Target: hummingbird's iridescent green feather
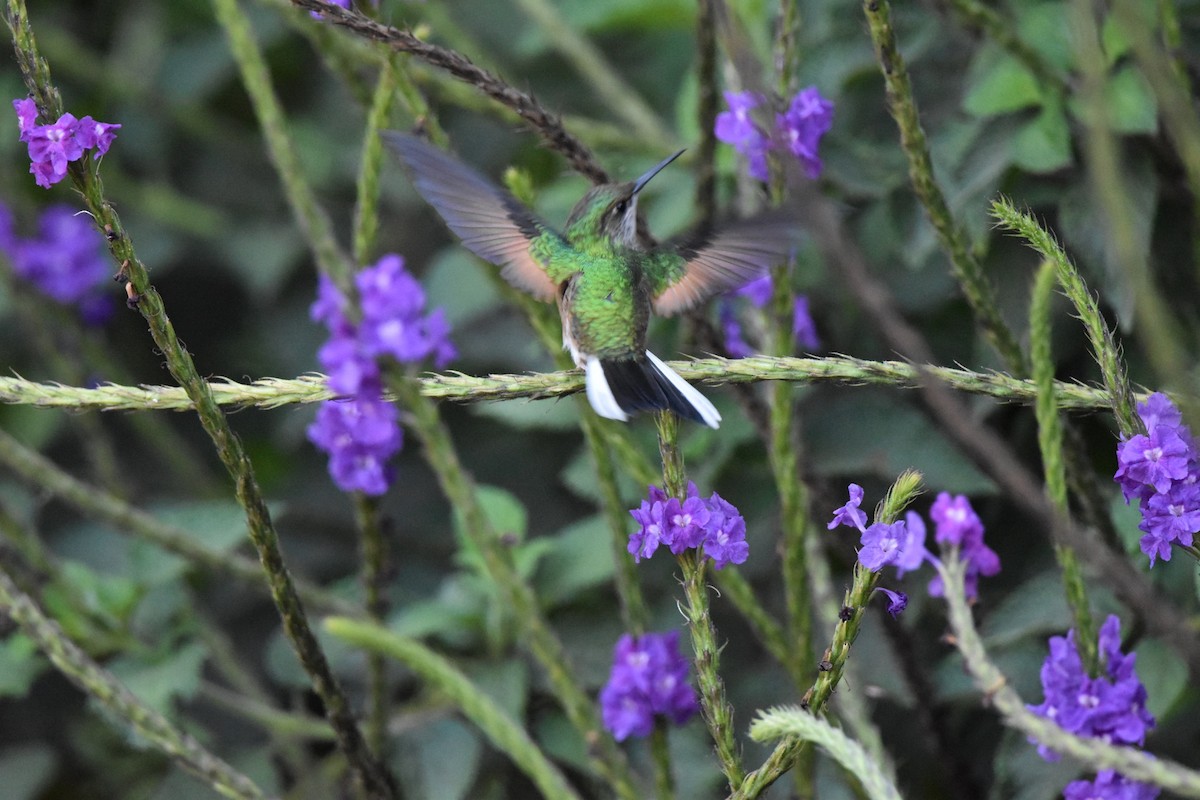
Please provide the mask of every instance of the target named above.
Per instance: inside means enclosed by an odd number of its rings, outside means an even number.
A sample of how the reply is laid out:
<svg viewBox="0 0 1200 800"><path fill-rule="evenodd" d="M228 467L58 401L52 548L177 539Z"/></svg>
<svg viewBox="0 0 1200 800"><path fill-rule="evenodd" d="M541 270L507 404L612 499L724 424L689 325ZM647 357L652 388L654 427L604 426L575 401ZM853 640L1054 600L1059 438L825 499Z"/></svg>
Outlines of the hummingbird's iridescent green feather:
<svg viewBox="0 0 1200 800"><path fill-rule="evenodd" d="M467 248L480 257L501 267L501 274L509 283L543 301L555 301L558 286L573 274L569 259L556 257L570 249L561 236L513 197L461 162L415 136L389 131L380 134L384 141L399 154L412 173L414 186L435 209Z"/></svg>
<svg viewBox="0 0 1200 800"><path fill-rule="evenodd" d="M785 208L768 212L717 228L694 232L676 241L672 241L647 256L646 277L655 313L662 315L671 315L693 308L711 296L739 287L764 275L771 267L787 258L797 243L798 229L793 211Z"/></svg>

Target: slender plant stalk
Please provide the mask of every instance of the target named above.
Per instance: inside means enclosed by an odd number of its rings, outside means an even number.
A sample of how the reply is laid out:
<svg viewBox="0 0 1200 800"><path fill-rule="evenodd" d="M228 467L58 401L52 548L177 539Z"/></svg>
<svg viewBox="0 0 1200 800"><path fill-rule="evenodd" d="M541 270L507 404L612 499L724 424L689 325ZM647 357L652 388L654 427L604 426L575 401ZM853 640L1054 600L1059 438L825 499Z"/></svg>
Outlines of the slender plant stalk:
<svg viewBox="0 0 1200 800"><path fill-rule="evenodd" d="M370 260L379 226L380 177L384 154L379 132L388 127L388 122L397 92L397 69L394 57L383 60L367 120L363 144L363 152L358 179L353 230L353 255L355 264L364 265Z"/></svg>
<svg viewBox="0 0 1200 800"><path fill-rule="evenodd" d="M651 758L655 766L655 787L658 800L674 800L676 795L673 777L670 769L671 759L669 751L668 733L666 720L660 717L655 720L655 725L650 737Z"/></svg>
<svg viewBox="0 0 1200 800"><path fill-rule="evenodd" d="M225 711L260 727L274 738L284 740L334 743L335 735L324 719L280 710L268 702L236 692L210 682L201 682L200 693L203 698Z"/></svg>
<svg viewBox="0 0 1200 800"><path fill-rule="evenodd" d="M591 764L622 799L635 800L638 794L632 783L627 762L611 737L602 729L594 705L575 681L575 674L563 646L542 614L532 590L519 576L509 551L505 548L479 503L472 479L459 461L448 431L432 401L420 394L416 383L404 378L389 380L389 384L410 416L409 423L423 445L426 458L455 514L461 518L463 531L480 553L489 576L500 591L523 630L528 647L545 670L551 687L569 719L588 745Z"/></svg>
<svg viewBox="0 0 1200 800"><path fill-rule="evenodd" d="M1051 350L1052 334L1052 303L1059 269L1053 260L1046 259L1037 273L1030 310L1030 353L1033 377L1040 390L1035 409L1038 426L1038 438L1042 459L1047 493L1051 502L1064 519L1069 519L1067 480L1063 452L1063 428L1054 399L1054 361ZM1082 659L1090 674L1095 674L1098 667L1096 644L1097 629L1088 602L1081 565L1073 548L1060 542L1055 545L1056 556L1061 569L1065 592L1078 634L1077 643Z"/></svg>
<svg viewBox="0 0 1200 800"><path fill-rule="evenodd" d="M388 550L384 529L377 500L357 492L354 497L356 527L359 533L362 565L362 579L367 613L374 622L381 625L389 609L386 597ZM367 657L366 739L373 752L379 756L384 755L386 742L386 725L389 709L388 672L386 661L382 655L372 652Z"/></svg>
<svg viewBox="0 0 1200 800"><path fill-rule="evenodd" d="M332 617L325 620L325 627L331 634L352 644L399 661L444 695L475 725L483 732L494 746L509 757L528 776L544 797L554 800L578 800L579 796L559 770L551 763L517 721L513 720L499 705L470 681L454 664L417 641L394 633L377 624L346 618Z"/></svg>
<svg viewBox="0 0 1200 800"><path fill-rule="evenodd" d="M307 620L299 595L283 560L278 537L248 457L238 436L233 432L185 347L180 343L163 304L116 213L104 196L96 161L87 157L70 165L68 172L99 229L106 233L112 255L129 282L130 289L173 378L184 388L236 487L236 496L246 513L251 537L283 623L284 631L308 675L338 736L339 746L361 786L373 798L389 798L395 795L389 773L367 750L348 703ZM37 99L40 113L56 120L61 114L61 102L51 80L48 65L40 58L22 0L8 0L7 22L12 31L18 64L32 96ZM227 0L215 0L228 6L237 7Z"/></svg>
<svg viewBox="0 0 1200 800"><path fill-rule="evenodd" d="M251 800L258 800L266 796L251 780L211 753L191 736L178 730L159 713L142 702L109 672L103 669L67 637L61 628L42 611L30 597L19 590L7 573L0 570L0 609L20 627L66 678L173 761L200 779L224 797Z"/></svg>
<svg viewBox="0 0 1200 800"><path fill-rule="evenodd" d="M724 684L719 674L719 657L720 649L710 611L707 585L705 578L707 559L697 550L688 550L676 556L682 571L685 596L684 614L688 621L693 648L703 715L715 745L718 758L731 790L735 790L740 786L745 774L735 736L733 710L726 697ZM678 445L679 418L669 411L656 412L660 454L662 460L664 489L667 495L682 499L686 497L686 476L682 454Z"/></svg>
<svg viewBox="0 0 1200 800"><path fill-rule="evenodd" d="M721 0L698 0L696 12L696 36L698 96L697 101L697 121L700 134L694 171L696 178L695 205L699 213L699 226L707 226L713 224L716 218L716 150L715 121L718 111L717 59L717 43L713 4Z"/></svg>
<svg viewBox="0 0 1200 800"><path fill-rule="evenodd" d="M333 236L331 223L317 201L305 177L287 129L283 111L273 88L263 55L256 42L249 21L235 0L212 0L214 11L229 41L230 48L264 136L267 152L279 175L294 216L322 272L330 277L345 296L352 296L352 267Z"/></svg>
<svg viewBox="0 0 1200 800"><path fill-rule="evenodd" d="M863 6L875 51L886 85L889 109L899 128L902 148L908 160L910 178L919 200L926 212L951 263L955 275L987 339L1010 367L1020 374L1027 374L1026 360L1017 339L1001 317L993 289L978 260L972 253L965 231L952 217L944 196L934 177L927 141L921 125L912 87L903 58L900 54L891 20L891 10L889 0L865 0Z"/></svg>
<svg viewBox="0 0 1200 800"><path fill-rule="evenodd" d="M1035 250L1054 265L1057 280L1073 304L1086 331L1096 360L1100 367L1110 404L1120 429L1127 436L1141 431L1143 427L1135 408L1135 396L1126 374L1119 347L1100 310L1096 298L1088 289L1079 273L1062 248L1054 239L1030 214L1019 211L1007 198L1001 198L992 203L992 212L1002 225L1020 235ZM1052 390L1057 394L1059 386L1055 385Z"/></svg>
<svg viewBox="0 0 1200 800"><path fill-rule="evenodd" d="M591 88L593 94L627 124L639 139L665 147L676 138L662 123L658 116L613 67L590 41L575 31L548 0L517 0L518 7L543 30L552 47L573 66Z"/></svg>
<svg viewBox="0 0 1200 800"><path fill-rule="evenodd" d="M1156 785L1181 797L1200 798L1200 773L1163 758L1153 756L1131 747L1115 746L1093 738L1082 738L1069 733L1050 720L1028 710L1027 705L1008 684L1007 679L990 660L973 622L971 610L964 592L965 563L956 557L943 558L939 571L944 583L950 623L954 634L953 642L962 655L965 665L976 685L985 696L988 707L997 710L1005 724L1063 754L1085 763L1093 770L1111 769L1130 779Z"/></svg>

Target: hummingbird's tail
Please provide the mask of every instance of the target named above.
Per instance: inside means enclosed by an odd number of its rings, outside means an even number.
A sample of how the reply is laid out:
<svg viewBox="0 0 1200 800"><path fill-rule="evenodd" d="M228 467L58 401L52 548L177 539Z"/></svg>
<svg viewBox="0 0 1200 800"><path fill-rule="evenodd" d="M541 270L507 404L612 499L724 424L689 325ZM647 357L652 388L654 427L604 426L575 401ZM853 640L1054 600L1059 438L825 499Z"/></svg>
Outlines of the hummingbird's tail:
<svg viewBox="0 0 1200 800"><path fill-rule="evenodd" d="M679 416L718 429L721 416L712 403L651 352L647 350L644 359L637 358L602 360L594 356L588 356L586 364L586 393L592 408L602 417L624 421L634 412L669 409Z"/></svg>

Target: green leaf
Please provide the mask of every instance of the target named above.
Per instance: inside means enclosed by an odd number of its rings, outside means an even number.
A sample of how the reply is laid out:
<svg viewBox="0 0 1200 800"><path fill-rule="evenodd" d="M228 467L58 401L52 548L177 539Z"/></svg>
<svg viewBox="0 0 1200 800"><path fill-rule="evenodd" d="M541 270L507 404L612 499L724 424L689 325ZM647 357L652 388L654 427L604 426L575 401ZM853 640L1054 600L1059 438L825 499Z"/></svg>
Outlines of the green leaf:
<svg viewBox="0 0 1200 800"><path fill-rule="evenodd" d="M1060 634L1072 625L1071 615L1064 596L1062 583L1057 571L1046 571L1039 574L1008 594L987 616L981 626L981 633L989 647L1002 647L1024 638L1046 634Z"/></svg>
<svg viewBox="0 0 1200 800"><path fill-rule="evenodd" d="M547 606L552 607L569 601L583 591L607 582L613 576L614 568L611 534L603 517L596 515L572 525L550 540L550 547L540 562L534 581L538 596Z"/></svg>
<svg viewBox="0 0 1200 800"><path fill-rule="evenodd" d="M500 661L489 661L460 663L461 667L472 683L493 700L514 720L521 720L525 718L530 685L530 674L528 664L517 658Z"/></svg>
<svg viewBox="0 0 1200 800"><path fill-rule="evenodd" d="M1016 16L1019 38L1034 48L1046 61L1065 72L1072 67L1074 51L1070 37L1071 28L1069 23L1068 6L1063 2L1041 2L1026 7Z"/></svg>
<svg viewBox="0 0 1200 800"><path fill-rule="evenodd" d="M1006 730L996 756L996 772L994 785L1004 789L993 793L992 797L1003 797L1007 800L1044 800L1051 797L1060 797L1065 785L1079 776L1080 766L1069 759L1053 762L1046 761L1039 756L1035 747L1030 744L1025 736L1012 730Z"/></svg>
<svg viewBox="0 0 1200 800"><path fill-rule="evenodd" d="M1069 128L1066 115L1061 104L1055 101L1046 104L1035 118L1022 127L1013 140L1012 149L1014 162L1027 171L1037 173L1053 172L1069 166L1073 163Z"/></svg>
<svg viewBox="0 0 1200 800"><path fill-rule="evenodd" d="M481 261L457 243L439 251L427 269L422 279L426 294L428 308L444 308L448 320L453 327L461 326L500 305L502 301L487 272L496 268Z"/></svg>
<svg viewBox="0 0 1200 800"><path fill-rule="evenodd" d="M579 428L579 410L575 403L568 400L541 400L530 399L472 404L471 409L473 414L500 422L519 430L533 430L570 431Z"/></svg>
<svg viewBox="0 0 1200 800"><path fill-rule="evenodd" d="M192 642L166 651L162 657L151 662L129 656L122 657L109 663L109 669L142 701L169 718L173 715L173 703L176 698L187 700L194 698L199 688L201 671L207 656L206 648L198 642Z"/></svg>
<svg viewBox="0 0 1200 800"><path fill-rule="evenodd" d="M1114 132L1125 134L1153 134L1157 132L1157 104L1152 92L1145 80L1133 65L1126 65L1115 72L1108 80L1104 88L1104 105L1108 122Z"/></svg>
<svg viewBox="0 0 1200 800"><path fill-rule="evenodd" d="M483 748L478 735L470 728L457 720L443 719L400 737L401 748L407 752L406 758L416 779L416 786L405 785L406 795L418 800L459 800L466 797L476 779Z"/></svg>
<svg viewBox="0 0 1200 800"><path fill-rule="evenodd" d="M0 641L0 697L12 696L17 697L25 695L34 680L47 668L48 664L42 657L33 641L21 633L15 633ZM0 768L0 775L5 773ZM0 757L0 765L4 759Z"/></svg>
<svg viewBox="0 0 1200 800"><path fill-rule="evenodd" d="M54 774L57 758L53 749L47 744L39 742L8 746L0 752L0 774L3 778L3 796L8 800L34 800L42 795L42 791Z"/></svg>
<svg viewBox="0 0 1200 800"><path fill-rule="evenodd" d="M1145 686L1152 687L1147 702L1147 708L1157 719L1162 720L1180 698L1189 685L1187 666L1174 651L1159 640L1152 639L1141 642L1136 649L1137 657L1136 664L1138 674Z"/></svg>
<svg viewBox="0 0 1200 800"><path fill-rule="evenodd" d="M971 65L967 80L968 89L963 104L965 110L978 116L988 116L1006 113L1038 105L1042 100L1042 94L1038 80L1023 64L997 47L989 45L984 48Z"/></svg>

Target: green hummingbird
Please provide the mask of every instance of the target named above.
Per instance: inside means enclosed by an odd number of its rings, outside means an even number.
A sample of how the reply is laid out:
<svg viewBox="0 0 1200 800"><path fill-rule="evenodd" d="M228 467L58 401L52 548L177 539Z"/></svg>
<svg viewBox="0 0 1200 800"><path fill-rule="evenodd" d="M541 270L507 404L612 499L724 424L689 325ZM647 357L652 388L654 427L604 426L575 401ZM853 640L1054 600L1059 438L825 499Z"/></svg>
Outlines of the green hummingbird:
<svg viewBox="0 0 1200 800"><path fill-rule="evenodd" d="M637 201L646 184L684 151L668 157L634 181L594 186L574 205L561 234L503 190L460 161L416 136L391 131L380 134L411 171L415 188L432 205L469 251L501 268L501 274L510 284L544 302L557 301L562 323L564 345L586 377L586 394L592 408L602 417L624 421L634 412L669 409L679 416L717 428L722 417L712 403L645 347L650 312L668 316L692 308L711 296L754 280L787 255L795 242L795 228L782 213L768 213L715 229L703 228L645 251L637 241Z"/></svg>

